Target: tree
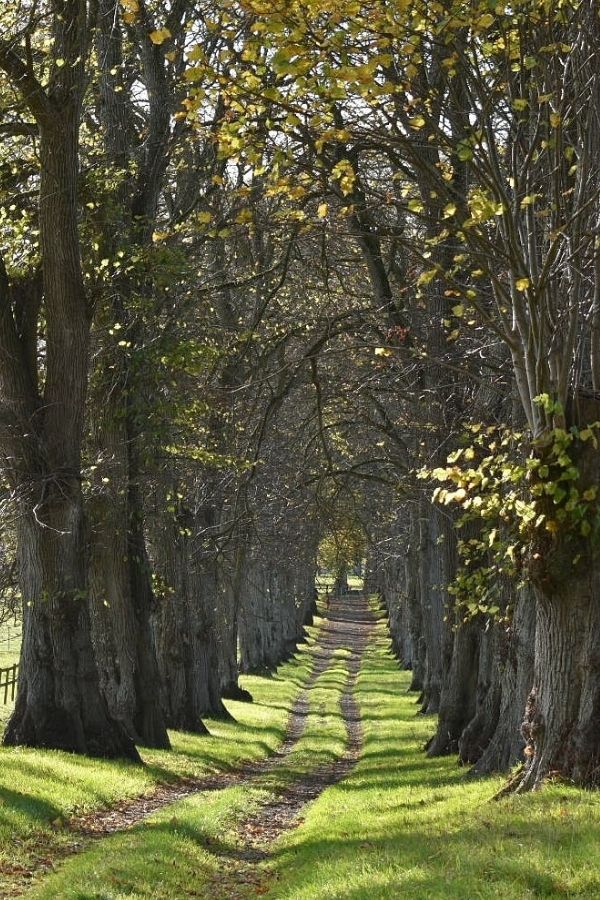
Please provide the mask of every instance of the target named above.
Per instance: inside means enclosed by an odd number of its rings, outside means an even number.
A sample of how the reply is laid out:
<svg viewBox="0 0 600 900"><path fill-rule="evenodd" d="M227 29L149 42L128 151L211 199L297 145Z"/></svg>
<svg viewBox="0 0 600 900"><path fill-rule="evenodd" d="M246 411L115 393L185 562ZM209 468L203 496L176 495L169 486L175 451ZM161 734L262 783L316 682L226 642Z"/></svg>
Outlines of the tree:
<svg viewBox="0 0 600 900"><path fill-rule="evenodd" d="M275 179L283 186L282 172L295 165L312 166L314 181L348 199L347 215L373 253L367 259L373 274L382 258L361 193L361 168L379 156L404 188L386 193L387 202L402 209L407 223L401 238L421 262L416 294L428 298L430 321L421 348L423 385L431 391L448 364L457 367L444 349L466 320L503 340L510 354L515 383L530 431L521 448L526 457L530 439L540 468L572 484L557 491L537 486L547 500L539 504L524 554L535 590L538 621L534 688L526 712L527 764L519 789L538 786L550 769L585 782L595 782L598 746L592 711L596 708L591 635L596 633L594 510L584 505L593 502L594 460L589 426L597 417L593 395L597 384L596 277L597 162L592 147L598 105L596 68L598 19L595 10L569 1L556 10L534 0L491 11L488 4L447 3L433 6L416 1L365 10L358 4L343 12L327 1L269 8L250 3L239 9L235 27L244 21L245 46L232 45L231 103L244 113L225 124L223 141L230 146L255 145L255 120L267 114L280 151ZM426 514L430 529L420 537L430 549L424 574L438 568L445 586L453 564L438 567L453 532L438 529L435 513ZM431 628L426 640L433 659L440 658L439 641ZM425 609L433 596L431 581L420 590ZM393 308L387 289L379 292L386 308ZM442 316L449 324L447 336L436 324ZM574 559L581 568L564 580Z"/></svg>
<svg viewBox="0 0 600 900"><path fill-rule="evenodd" d="M139 757L130 739L119 724L111 719L100 691L91 642L85 560L85 519L81 486L81 447L87 379L90 313L82 277L78 228L77 179L81 106L86 80L89 28L87 4L81 0L67 0L58 7L44 9L55 62L43 58L42 66L48 69L49 83L43 88L32 62L30 23L18 34L13 21L8 23L12 33L0 43L0 67L39 129L40 166L39 183L39 227L42 276L41 296L27 312L14 306L21 299L5 269L1 285L2 320L0 374L5 423L2 435L5 456L11 461L10 479L19 501L18 548L25 613L18 698L5 735L5 743L55 747L98 755ZM45 355L42 363L37 352L37 303L43 303ZM25 57L16 48L23 44ZM27 328L21 325L30 316Z"/></svg>

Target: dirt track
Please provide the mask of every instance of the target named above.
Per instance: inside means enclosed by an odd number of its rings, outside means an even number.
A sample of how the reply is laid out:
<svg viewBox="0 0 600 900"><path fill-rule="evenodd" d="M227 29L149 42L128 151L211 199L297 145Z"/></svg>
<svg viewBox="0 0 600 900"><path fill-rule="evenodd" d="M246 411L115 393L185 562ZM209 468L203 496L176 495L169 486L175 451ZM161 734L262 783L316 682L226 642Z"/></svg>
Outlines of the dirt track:
<svg viewBox="0 0 600 900"><path fill-rule="evenodd" d="M126 830L141 822L154 812L191 795L255 782L284 764L304 732L310 705L310 693L320 675L324 674L333 663L335 651L342 648L351 652L347 660L348 678L342 694L341 707L347 734L347 747L343 755L331 762L301 776L283 789L275 798L238 825L239 845L230 856L238 861L240 885L246 885L253 880L249 870L268 857L270 846L284 832L297 826L300 811L327 788L345 778L356 762L362 745L362 732L358 706L354 697L354 688L363 655L375 621L363 596L356 594L332 600L325 622L311 651L314 661L308 680L293 706L283 742L271 756L257 762L248 763L231 772L214 774L200 779L180 780L176 784L160 786L150 794L72 819L60 826L74 835L69 847L64 847L55 862L82 851L92 842L114 833ZM28 871L21 887L14 887L10 893L0 893L0 900L25 893L32 882L55 867L49 863ZM230 882L227 896L232 897ZM218 886L213 895L219 897Z"/></svg>

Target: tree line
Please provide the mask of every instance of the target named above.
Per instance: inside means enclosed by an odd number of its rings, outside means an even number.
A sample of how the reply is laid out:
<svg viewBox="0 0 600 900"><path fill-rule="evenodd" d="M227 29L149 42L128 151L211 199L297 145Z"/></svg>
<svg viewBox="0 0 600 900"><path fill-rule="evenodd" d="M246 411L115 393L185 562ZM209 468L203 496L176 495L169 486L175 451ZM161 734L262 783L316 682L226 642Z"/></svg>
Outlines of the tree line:
<svg viewBox="0 0 600 900"><path fill-rule="evenodd" d="M368 588L380 591L387 606L396 652L411 669L423 714L440 713L429 754L456 752L479 773L525 763L510 789L537 788L550 772L593 786L598 773L598 480L600 271L598 138L600 22L594 4L524 0L518 2L274 0L97 0L13 1L1 13L0 223L2 238L0 345L1 440L5 486L2 531L8 561L16 560L25 616L20 688L5 741L135 757L135 744L168 745L166 726L201 730L203 715L225 714L222 697L239 695L238 672L273 666L292 651L312 613L318 546L368 553Z"/></svg>

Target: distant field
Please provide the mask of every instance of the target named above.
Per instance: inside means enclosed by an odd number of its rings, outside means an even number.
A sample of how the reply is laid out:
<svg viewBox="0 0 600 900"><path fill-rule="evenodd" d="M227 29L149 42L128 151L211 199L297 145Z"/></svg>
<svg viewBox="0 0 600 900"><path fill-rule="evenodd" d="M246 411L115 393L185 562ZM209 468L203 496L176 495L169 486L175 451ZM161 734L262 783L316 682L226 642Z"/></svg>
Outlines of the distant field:
<svg viewBox="0 0 600 900"><path fill-rule="evenodd" d="M326 588L332 588L335 581L335 576L328 574L318 575L315 582L318 592L324 592ZM348 576L348 585L351 590L360 590L363 588L364 580L361 576L350 575L352 576Z"/></svg>
<svg viewBox="0 0 600 900"><path fill-rule="evenodd" d="M21 643L21 624L11 621L0 624L0 669L11 667L19 660L19 656ZM4 688L0 688L0 732L2 732L14 705L9 693L7 704L4 704Z"/></svg>
<svg viewBox="0 0 600 900"><path fill-rule="evenodd" d="M18 662L21 643L21 623L15 624L13 620L0 625L0 668L10 666Z"/></svg>

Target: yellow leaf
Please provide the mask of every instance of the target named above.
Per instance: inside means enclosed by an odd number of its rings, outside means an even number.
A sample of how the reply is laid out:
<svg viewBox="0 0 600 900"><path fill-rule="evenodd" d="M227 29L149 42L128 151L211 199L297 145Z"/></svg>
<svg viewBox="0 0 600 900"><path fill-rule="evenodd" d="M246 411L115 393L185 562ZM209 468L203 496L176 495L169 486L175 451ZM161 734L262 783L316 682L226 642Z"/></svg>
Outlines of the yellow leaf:
<svg viewBox="0 0 600 900"><path fill-rule="evenodd" d="M561 117L559 113L555 112L551 113L549 118L551 126L554 128L558 128L561 122Z"/></svg>
<svg viewBox="0 0 600 900"><path fill-rule="evenodd" d="M491 12L483 15L478 19L477 24L478 27L484 29L489 27L494 24L495 19Z"/></svg>
<svg viewBox="0 0 600 900"><path fill-rule="evenodd" d="M211 222L213 217L209 211L202 211L197 214L197 221L202 224L205 224Z"/></svg>
<svg viewBox="0 0 600 900"><path fill-rule="evenodd" d="M321 219L325 219L328 213L329 208L327 203L321 203L318 207L317 212L317 216Z"/></svg>
<svg viewBox="0 0 600 900"><path fill-rule="evenodd" d="M539 195L534 193L526 196L522 200L520 206L524 208L535 203Z"/></svg>
<svg viewBox="0 0 600 900"><path fill-rule="evenodd" d="M464 316L464 308L463 304L458 304L452 308L452 312L455 317L459 318L463 316Z"/></svg>
<svg viewBox="0 0 600 900"><path fill-rule="evenodd" d="M438 271L437 267L432 269L421 273L417 280L417 285L426 285L432 282L437 275Z"/></svg>
<svg viewBox="0 0 600 900"><path fill-rule="evenodd" d="M530 286L530 278L524 277L516 280L515 285L516 289L521 292L525 292Z"/></svg>
<svg viewBox="0 0 600 900"><path fill-rule="evenodd" d="M236 216L235 221L238 224L249 224L253 222L253 216L251 210L247 208L243 208Z"/></svg>
<svg viewBox="0 0 600 900"><path fill-rule="evenodd" d="M161 45L167 40L171 37L171 33L169 29L164 28L149 32L149 38L153 44L157 45Z"/></svg>

